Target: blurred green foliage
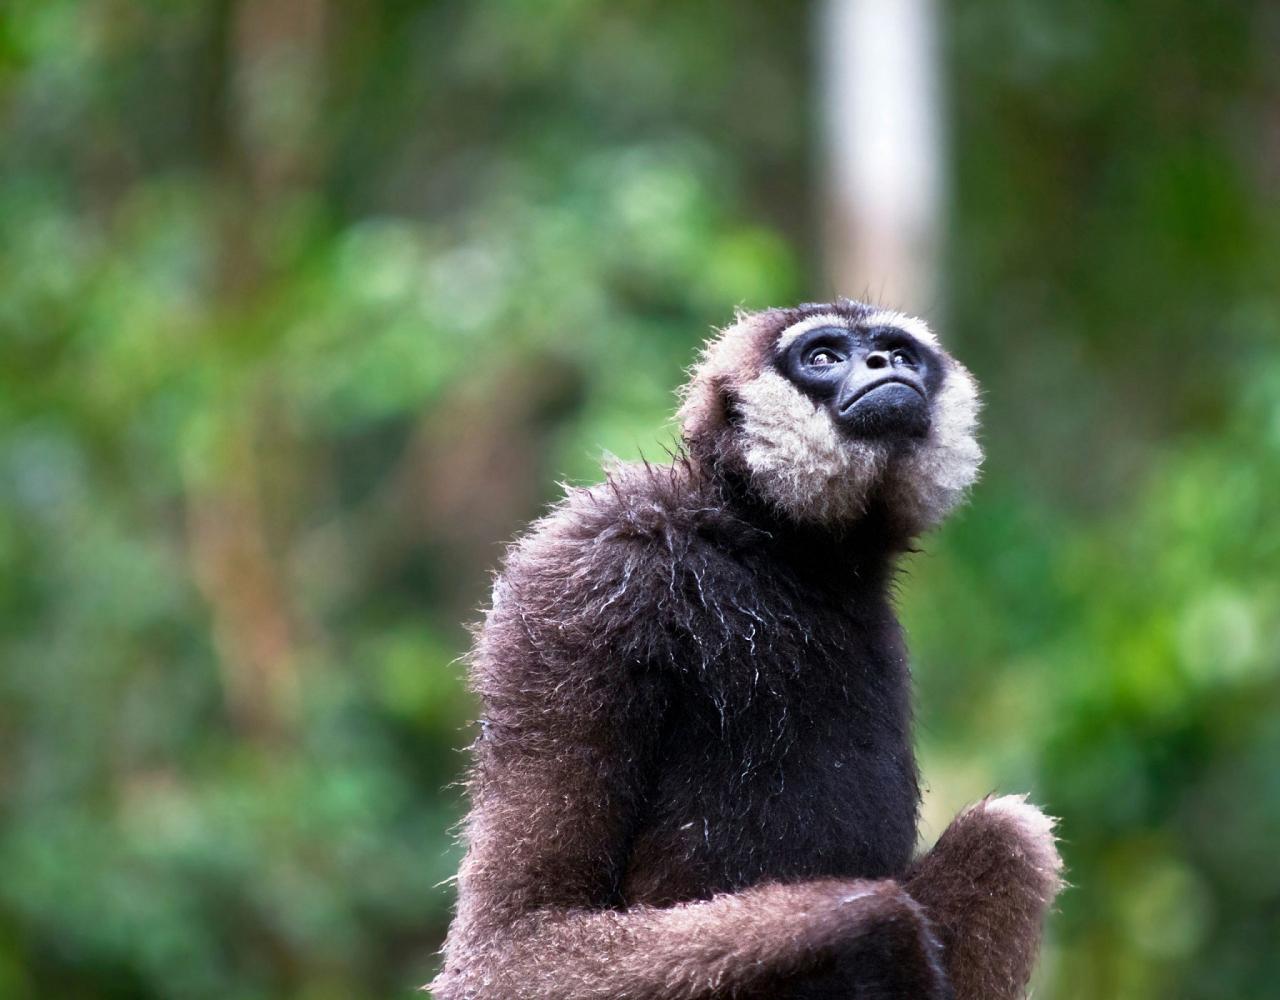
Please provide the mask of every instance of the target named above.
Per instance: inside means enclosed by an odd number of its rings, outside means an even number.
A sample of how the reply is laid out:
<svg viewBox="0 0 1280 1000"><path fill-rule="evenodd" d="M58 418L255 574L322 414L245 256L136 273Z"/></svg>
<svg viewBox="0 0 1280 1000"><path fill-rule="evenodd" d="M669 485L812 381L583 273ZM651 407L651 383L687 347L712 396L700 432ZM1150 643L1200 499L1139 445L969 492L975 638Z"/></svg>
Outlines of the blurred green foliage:
<svg viewBox="0 0 1280 1000"><path fill-rule="evenodd" d="M458 776L471 712L456 663L502 542L557 494L556 478L594 479L602 452L659 457L671 440L671 392L698 341L733 309L817 296L810 10L799 4L512 3L295 0L16 0L0 14L0 865L0 997L403 997L429 977L448 914ZM912 562L903 595L918 665L929 836L957 806L994 788L1030 790L1060 817L1071 878L1040 979L1043 997L1263 998L1280 976L1280 521L1280 130L1280 18L1265 0L1230 5L972 0L945 9L953 205L945 334L986 385L989 470L970 507Z"/></svg>

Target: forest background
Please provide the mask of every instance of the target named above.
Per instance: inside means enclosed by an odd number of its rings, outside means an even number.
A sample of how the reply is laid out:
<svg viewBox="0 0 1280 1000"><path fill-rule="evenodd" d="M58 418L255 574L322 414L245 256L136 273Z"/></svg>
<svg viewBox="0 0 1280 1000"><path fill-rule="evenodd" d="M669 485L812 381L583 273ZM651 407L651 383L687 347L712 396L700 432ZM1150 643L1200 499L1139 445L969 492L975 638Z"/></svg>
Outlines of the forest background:
<svg viewBox="0 0 1280 1000"><path fill-rule="evenodd" d="M459 775L474 713L457 664L504 542L559 494L558 480L594 481L603 454L659 457L673 440L672 393L698 344L734 310L824 296L814 11L805 3L393 0L14 0L0 12L0 998L406 998L431 975L450 910ZM1028 790L1061 820L1072 884L1052 925L1038 997L1263 999L1280 977L1280 108L1280 9L1270 2L963 0L937 11L947 213L934 318L985 386L987 467L970 506L913 556L900 598L916 662L927 841L959 806L993 790Z"/></svg>

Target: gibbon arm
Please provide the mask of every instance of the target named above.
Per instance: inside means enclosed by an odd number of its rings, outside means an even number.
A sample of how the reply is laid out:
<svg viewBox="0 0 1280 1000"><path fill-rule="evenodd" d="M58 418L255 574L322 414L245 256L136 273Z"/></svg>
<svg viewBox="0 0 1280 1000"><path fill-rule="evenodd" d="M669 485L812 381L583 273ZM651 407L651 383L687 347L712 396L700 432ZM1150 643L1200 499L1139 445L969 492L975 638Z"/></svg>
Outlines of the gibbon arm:
<svg viewBox="0 0 1280 1000"><path fill-rule="evenodd" d="M468 831L469 851L460 873L459 912L446 946L446 966L430 988L440 1000L701 1000L726 996L777 996L795 983L833 982L868 985L876 996L929 999L947 995L936 946L920 908L892 881L825 880L793 884L768 884L674 907L622 906L618 891L626 864L628 832L634 822L643 775L658 735L657 717L613 716L594 721L582 719L570 730L496 734L481 742Z"/></svg>

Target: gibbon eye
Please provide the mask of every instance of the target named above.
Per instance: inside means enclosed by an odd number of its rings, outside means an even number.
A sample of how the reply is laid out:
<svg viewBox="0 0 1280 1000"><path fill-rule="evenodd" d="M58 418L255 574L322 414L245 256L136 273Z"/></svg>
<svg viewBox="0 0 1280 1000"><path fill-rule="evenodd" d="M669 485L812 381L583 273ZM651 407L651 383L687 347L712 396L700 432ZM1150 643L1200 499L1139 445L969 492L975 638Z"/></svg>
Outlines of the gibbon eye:
<svg viewBox="0 0 1280 1000"><path fill-rule="evenodd" d="M902 350L894 350L891 355L892 361L895 366L903 365L914 366L914 360L909 354Z"/></svg>
<svg viewBox="0 0 1280 1000"><path fill-rule="evenodd" d="M819 367L826 367L838 364L840 360L834 352L828 349L818 349L811 353L808 359L807 363L812 366Z"/></svg>

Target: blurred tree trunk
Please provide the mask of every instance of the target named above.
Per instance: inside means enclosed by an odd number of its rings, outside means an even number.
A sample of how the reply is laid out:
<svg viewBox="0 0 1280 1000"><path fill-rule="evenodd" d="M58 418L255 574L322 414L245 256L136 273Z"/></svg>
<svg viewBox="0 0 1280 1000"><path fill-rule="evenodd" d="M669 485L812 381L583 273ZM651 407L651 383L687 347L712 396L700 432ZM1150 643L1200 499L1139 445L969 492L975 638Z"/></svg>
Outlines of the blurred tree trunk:
<svg viewBox="0 0 1280 1000"><path fill-rule="evenodd" d="M278 741L291 735L296 714L297 688L294 616L279 566L267 535L254 445L248 429L228 432L225 443L230 453L214 482L188 489L188 543L196 581L211 609L214 638L221 665L226 700L233 723L246 735L263 741Z"/></svg>
<svg viewBox="0 0 1280 1000"><path fill-rule="evenodd" d="M934 0L825 0L818 6L818 37L823 126L825 278L831 291L914 311L937 312L940 287L938 264L943 222L943 145L938 92L937 17Z"/></svg>
<svg viewBox="0 0 1280 1000"><path fill-rule="evenodd" d="M220 215L218 300L222 311L251 327L255 309L268 297L273 276L261 248L262 221L313 174L316 156L316 121L324 56L325 0L221 0L212 10L208 32L210 55L204 76L205 143L229 203ZM269 479L257 437L269 420L269 395L258 390L259 374L247 369L229 396L227 413L217 417L215 466L188 482L188 544L195 578L210 606L229 712L236 725L252 739L286 739L295 727L297 704L297 616L284 581L278 553L288 546L271 538L263 501Z"/></svg>

